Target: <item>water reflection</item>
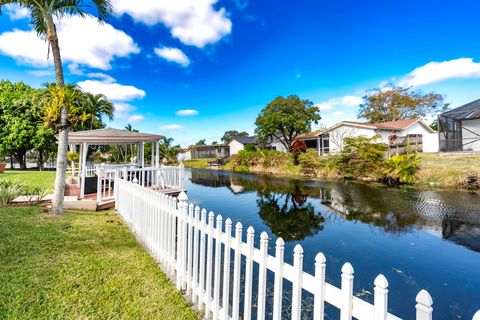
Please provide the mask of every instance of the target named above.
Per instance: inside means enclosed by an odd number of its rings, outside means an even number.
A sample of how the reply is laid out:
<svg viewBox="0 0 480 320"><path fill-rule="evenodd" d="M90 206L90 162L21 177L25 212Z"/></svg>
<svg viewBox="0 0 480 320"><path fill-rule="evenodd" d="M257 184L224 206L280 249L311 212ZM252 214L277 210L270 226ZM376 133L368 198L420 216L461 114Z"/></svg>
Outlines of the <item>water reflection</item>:
<svg viewBox="0 0 480 320"><path fill-rule="evenodd" d="M465 192L397 189L351 182L318 182L283 179L245 174L236 174L220 171L191 170L188 174L192 183L215 188L225 187L234 194L256 193L259 216L275 235L287 241L304 239L317 233L323 229L326 219L341 219L360 222L382 228L385 232L395 234L408 232L414 229L422 229L458 244L480 252L480 215L479 194Z"/></svg>

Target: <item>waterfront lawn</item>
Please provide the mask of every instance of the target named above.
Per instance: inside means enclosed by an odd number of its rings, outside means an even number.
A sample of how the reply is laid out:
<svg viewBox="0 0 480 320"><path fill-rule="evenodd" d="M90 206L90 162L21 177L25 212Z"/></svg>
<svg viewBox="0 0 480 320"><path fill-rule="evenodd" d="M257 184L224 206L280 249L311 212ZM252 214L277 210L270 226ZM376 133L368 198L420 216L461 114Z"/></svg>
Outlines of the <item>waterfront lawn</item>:
<svg viewBox="0 0 480 320"><path fill-rule="evenodd" d="M28 187L36 187L38 186L50 192L53 192L54 183L55 179L55 171L47 171L17 170L7 170L2 174L0 174L0 179L15 180L19 182L19 183Z"/></svg>
<svg viewBox="0 0 480 320"><path fill-rule="evenodd" d="M190 308L181 295L159 269L156 263L138 243L134 237L116 215L110 211L92 213L68 211L63 216L55 217L45 213L41 207L0 207L0 315L0 319L198 319L197 313Z"/></svg>
<svg viewBox="0 0 480 320"><path fill-rule="evenodd" d="M207 158L205 159L199 159L185 160L184 163L185 167L187 168L204 169L208 167L208 162L215 161L215 158Z"/></svg>
<svg viewBox="0 0 480 320"><path fill-rule="evenodd" d="M460 153L456 154L442 154L420 153L419 155L421 159L421 168L418 174L420 184L448 187L458 187L464 184L469 174L474 173L480 174L480 159L479 155L471 154L464 154Z"/></svg>

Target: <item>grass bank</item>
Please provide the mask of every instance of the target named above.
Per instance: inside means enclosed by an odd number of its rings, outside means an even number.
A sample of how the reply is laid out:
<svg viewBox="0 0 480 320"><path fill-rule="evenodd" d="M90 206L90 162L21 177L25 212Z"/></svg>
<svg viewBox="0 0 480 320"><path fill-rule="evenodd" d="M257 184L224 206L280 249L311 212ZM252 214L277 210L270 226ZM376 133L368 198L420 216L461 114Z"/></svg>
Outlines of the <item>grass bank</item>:
<svg viewBox="0 0 480 320"><path fill-rule="evenodd" d="M206 169L210 166L208 166L208 162L213 161L216 159L214 158L207 158L203 159L198 159L186 160L185 159L184 164L186 168L202 169Z"/></svg>
<svg viewBox="0 0 480 320"><path fill-rule="evenodd" d="M16 180L22 185L29 187L39 187L53 193L53 189L55 178L55 171L49 171L15 170L7 170L2 174L0 174L0 179L12 180Z"/></svg>
<svg viewBox="0 0 480 320"><path fill-rule="evenodd" d="M45 214L40 207L6 207L0 209L0 312L0 319L198 319L197 313L191 309L174 286L159 269L155 262L143 249L119 218L111 212L104 213L66 212L64 216L56 217Z"/></svg>

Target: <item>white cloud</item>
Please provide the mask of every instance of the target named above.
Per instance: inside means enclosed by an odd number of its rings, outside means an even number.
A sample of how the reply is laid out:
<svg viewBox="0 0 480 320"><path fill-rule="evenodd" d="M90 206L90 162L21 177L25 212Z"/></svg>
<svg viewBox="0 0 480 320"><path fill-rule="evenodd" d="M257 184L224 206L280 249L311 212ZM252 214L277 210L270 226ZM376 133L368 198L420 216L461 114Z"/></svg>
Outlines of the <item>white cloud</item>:
<svg viewBox="0 0 480 320"><path fill-rule="evenodd" d="M101 24L94 18L90 17L82 18L77 16L73 16L68 19L64 19L57 23L57 28L60 41L61 52L64 63L73 65L71 69L77 69L81 65L106 70L110 69L112 60L117 57L126 57L134 53L139 53L139 49L131 37L124 32L116 29L108 23ZM0 34L0 53L13 57L17 61L26 64L38 67L46 67L53 64L47 61L47 57L48 47L46 42L38 37L35 31L14 29Z"/></svg>
<svg viewBox="0 0 480 320"><path fill-rule="evenodd" d="M94 94L104 94L109 100L116 101L128 101L139 98L143 98L146 94L144 90L136 88L135 86L127 85L122 85L117 83L113 81L114 79L110 77L112 79L94 80L87 80L81 81L77 83L80 88L85 91Z"/></svg>
<svg viewBox="0 0 480 320"><path fill-rule="evenodd" d="M128 119L129 122L138 122L144 119L144 116L143 115L135 114L136 115L131 115Z"/></svg>
<svg viewBox="0 0 480 320"><path fill-rule="evenodd" d="M135 21L151 26L161 23L169 28L172 36L178 39L185 44L189 45L193 45L201 48L208 44L214 43L218 41L223 37L231 32L232 22L228 17L224 8L216 9L214 6L218 0L181 0L169 1L159 0L155 1L149 0L113 0L112 3L114 11L119 16L126 14L130 15Z"/></svg>
<svg viewBox="0 0 480 320"><path fill-rule="evenodd" d="M195 116L199 114L199 111L192 109L183 109L185 110L180 110L176 111L176 115L181 116Z"/></svg>
<svg viewBox="0 0 480 320"><path fill-rule="evenodd" d="M25 8L20 6L19 5L14 3L15 4L10 4L5 6L4 8L7 14L10 18L12 20L19 20L24 19L29 17L29 13L28 9Z"/></svg>
<svg viewBox="0 0 480 320"><path fill-rule="evenodd" d="M183 129L183 126L176 124L172 124L168 125L164 125L159 128L162 130L178 130Z"/></svg>
<svg viewBox="0 0 480 320"><path fill-rule="evenodd" d="M355 96L343 96L345 97L333 98L323 102L315 105L319 108L319 110L325 111L326 110L330 110L336 107L342 106L351 107L356 107L360 105L363 101L363 99L359 97Z"/></svg>
<svg viewBox="0 0 480 320"><path fill-rule="evenodd" d="M130 113L133 112L134 112L138 109L136 107L130 104L126 103L115 103L115 118L122 119L127 119L130 117Z"/></svg>
<svg viewBox="0 0 480 320"><path fill-rule="evenodd" d="M474 62L472 58L460 58L452 60L440 62L431 62L415 69L404 77L399 83L399 85L406 86L420 86L444 81L452 79L457 79L480 78L480 63Z"/></svg>
<svg viewBox="0 0 480 320"><path fill-rule="evenodd" d="M154 50L157 55L162 58L168 61L176 63L184 67L186 67L190 64L190 60L180 49L176 48L163 47L161 48L155 48Z"/></svg>

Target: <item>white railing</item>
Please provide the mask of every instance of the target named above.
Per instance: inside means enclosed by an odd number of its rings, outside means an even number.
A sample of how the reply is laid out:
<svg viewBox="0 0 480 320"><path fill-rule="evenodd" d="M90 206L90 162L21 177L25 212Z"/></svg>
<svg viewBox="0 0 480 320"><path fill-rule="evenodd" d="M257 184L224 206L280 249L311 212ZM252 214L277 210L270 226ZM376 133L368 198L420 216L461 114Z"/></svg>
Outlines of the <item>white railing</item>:
<svg viewBox="0 0 480 320"><path fill-rule="evenodd" d="M172 167L167 166L153 167L148 167L140 168L134 165L116 166L108 166L104 165L95 167L93 176L97 175L97 202L100 204L106 201L114 199L114 187L115 175L123 179L137 183L142 186L158 191L166 193L171 192L179 192L185 190L184 183L184 167L183 163L178 166Z"/></svg>
<svg viewBox="0 0 480 320"><path fill-rule="evenodd" d="M391 320L399 318L388 312L388 282L383 275L378 275L374 282L374 303L372 304L353 296L354 269L348 262L342 267L341 287L337 288L325 281L326 258L322 253L318 253L315 259L315 271L313 275L303 271L303 248L298 244L293 251L293 265L284 262L284 241L280 238L276 240L275 257L268 254L268 236L266 232L261 232L259 249L254 246L255 230L249 226L246 235L246 243L242 240L243 228L242 223L237 223L232 238L232 221L227 218L223 228L223 218L186 203L187 197L185 193L181 193L177 199L141 186L117 177L115 193L117 211L161 265L166 272L176 277L176 288L184 290L199 310L203 311L206 318L221 319L241 319L250 320L252 315L253 284L258 288L255 305L257 306L256 319L261 320L265 319L267 308L271 308L273 319L278 320L282 318L282 304L286 295L283 289L284 278L292 283L291 310L291 319L300 319L302 308L302 289L314 295L313 320L324 319L324 307L326 302L340 310L340 319ZM416 298L416 320L431 320L433 311L431 297L427 291L421 289ZM273 306L267 306L267 270L274 273ZM258 265L258 279L253 280L254 264ZM480 320L480 310L472 319ZM240 298L243 290L243 299Z"/></svg>

